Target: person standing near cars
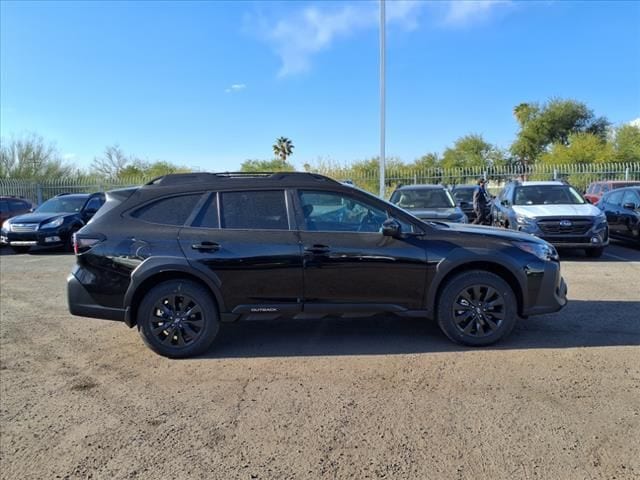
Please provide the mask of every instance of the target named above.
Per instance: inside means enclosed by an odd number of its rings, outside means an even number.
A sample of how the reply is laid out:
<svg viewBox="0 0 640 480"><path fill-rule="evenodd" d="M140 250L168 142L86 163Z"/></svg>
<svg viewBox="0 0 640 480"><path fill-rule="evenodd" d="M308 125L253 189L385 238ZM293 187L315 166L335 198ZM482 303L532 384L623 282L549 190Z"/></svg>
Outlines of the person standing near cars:
<svg viewBox="0 0 640 480"><path fill-rule="evenodd" d="M487 224L487 217L486 213L487 201L487 194L485 188L486 182L484 178L480 178L477 182L478 186L474 191L473 196L473 207L476 217L472 223L477 224L483 225Z"/></svg>

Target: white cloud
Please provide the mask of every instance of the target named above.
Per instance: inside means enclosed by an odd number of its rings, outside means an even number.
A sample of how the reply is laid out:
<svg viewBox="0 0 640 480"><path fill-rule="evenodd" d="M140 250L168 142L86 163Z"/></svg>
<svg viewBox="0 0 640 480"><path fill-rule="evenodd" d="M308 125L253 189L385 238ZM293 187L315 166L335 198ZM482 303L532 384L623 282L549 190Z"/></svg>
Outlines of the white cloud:
<svg viewBox="0 0 640 480"><path fill-rule="evenodd" d="M320 3L291 11L277 20L262 12L246 17L245 30L260 37L271 46L282 62L277 76L283 77L303 73L310 69L312 58L319 53L329 49L336 42L362 31L376 29L379 23L379 1L355 1L329 4ZM465 26L489 18L498 9L512 4L512 0L455 0L447 1L389 0L385 3L387 24L392 27L398 27L408 31L418 28L420 15L423 10L429 9L428 21L446 27L456 27Z"/></svg>
<svg viewBox="0 0 640 480"><path fill-rule="evenodd" d="M467 25L476 21L480 21L484 20L493 13L496 9L510 5L512 2L509 0L454 0L449 2L446 14L444 19L444 23L450 25Z"/></svg>
<svg viewBox="0 0 640 480"><path fill-rule="evenodd" d="M259 34L272 46L282 62L278 76L286 76L305 72L310 68L312 56L331 47L336 40L348 37L359 31L377 27L379 20L379 5L375 2L356 2L343 5L337 8L322 8L310 6L295 12L271 24L262 17L257 23ZM417 28L417 15L424 3L411 0L400 0L386 3L387 23L397 25L408 30Z"/></svg>
<svg viewBox="0 0 640 480"><path fill-rule="evenodd" d="M230 93L239 92L246 89L246 84L232 84L231 86L226 89L225 88L225 93Z"/></svg>
<svg viewBox="0 0 640 480"><path fill-rule="evenodd" d="M628 123L629 125L634 126L640 128L640 117L637 118L633 120Z"/></svg>

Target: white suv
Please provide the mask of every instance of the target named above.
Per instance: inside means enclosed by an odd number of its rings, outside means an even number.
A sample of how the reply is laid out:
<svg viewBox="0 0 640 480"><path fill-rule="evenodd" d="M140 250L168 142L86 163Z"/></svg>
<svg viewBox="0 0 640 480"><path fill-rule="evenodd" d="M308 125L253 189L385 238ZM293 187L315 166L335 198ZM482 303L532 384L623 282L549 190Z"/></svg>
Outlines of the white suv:
<svg viewBox="0 0 640 480"><path fill-rule="evenodd" d="M609 242L609 235L606 217L600 210L586 201L572 186L560 181L538 181L522 182L516 181L508 184L494 202L492 209L493 224L535 235L558 247L585 249L589 257L600 257Z"/></svg>

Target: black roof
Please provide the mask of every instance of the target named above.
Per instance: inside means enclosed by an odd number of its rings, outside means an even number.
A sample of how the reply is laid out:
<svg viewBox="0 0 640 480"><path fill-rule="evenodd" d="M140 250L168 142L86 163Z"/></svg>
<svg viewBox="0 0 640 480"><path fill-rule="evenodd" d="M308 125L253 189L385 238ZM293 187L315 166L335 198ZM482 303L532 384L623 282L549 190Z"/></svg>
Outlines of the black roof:
<svg viewBox="0 0 640 480"><path fill-rule="evenodd" d="M206 186L221 189L228 188L267 187L316 186L320 184L329 184L341 187L342 184L328 177L314 173L298 172L224 172L217 173L199 172L197 173L170 174L159 177L146 184L143 188L164 187L181 187Z"/></svg>

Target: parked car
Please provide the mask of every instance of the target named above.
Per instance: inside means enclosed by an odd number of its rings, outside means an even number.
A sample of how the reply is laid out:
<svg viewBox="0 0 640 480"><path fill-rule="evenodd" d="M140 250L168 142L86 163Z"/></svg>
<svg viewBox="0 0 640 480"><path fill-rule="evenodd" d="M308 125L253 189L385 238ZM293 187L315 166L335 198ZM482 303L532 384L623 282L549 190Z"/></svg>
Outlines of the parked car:
<svg viewBox="0 0 640 480"><path fill-rule="evenodd" d="M595 205L602 197L606 193L615 189L622 188L629 186L640 186L640 181L615 181L608 180L604 181L600 181L592 182L588 187L584 196L586 200Z"/></svg>
<svg viewBox="0 0 640 480"><path fill-rule="evenodd" d="M475 220L476 216L473 206L473 194L476 189L480 187L476 185L456 185L451 189L451 193L456 203L466 215L469 222L473 222ZM491 201L488 201L486 207L486 218L491 218Z"/></svg>
<svg viewBox="0 0 640 480"><path fill-rule="evenodd" d="M494 203L492 215L494 225L532 234L542 238L552 244L559 247L584 249L589 257L600 257L609 242L609 237L606 217L599 209L585 201L583 197L571 185L558 181L523 182L515 181L507 184Z"/></svg>
<svg viewBox="0 0 640 480"><path fill-rule="evenodd" d="M439 221L461 223L468 223L468 218L459 206L457 206L450 192L441 185L409 185L399 187L394 191L390 198L390 202L408 211L422 220L429 221Z"/></svg>
<svg viewBox="0 0 640 480"><path fill-rule="evenodd" d="M611 237L630 240L640 244L640 186L621 188L609 192L604 195L597 206L605 213L608 223Z"/></svg>
<svg viewBox="0 0 640 480"><path fill-rule="evenodd" d="M72 235L90 220L92 216L96 213L105 201L104 193L95 193L93 194L65 194L59 195L46 201L31 213L20 215L3 222L0 234L0 241L11 246L16 253L26 253L35 245L51 247L58 246L65 246L68 250L72 250Z"/></svg>
<svg viewBox="0 0 640 480"><path fill-rule="evenodd" d="M435 318L448 338L467 345L488 345L508 335L519 317L559 311L566 303L566 288L555 248L538 238L514 232L449 223L425 223L392 204L360 190L320 175L303 173L239 174L192 173L166 175L141 187L108 191L105 206L75 235L76 265L68 279L68 301L71 314L122 321L130 327L136 326L146 344L157 353L170 357L189 357L206 351L215 339L221 323L242 320L268 320L286 316L309 321L327 316L358 317L383 313L411 317Z"/></svg>
<svg viewBox="0 0 640 480"><path fill-rule="evenodd" d="M10 196L0 196L0 224L12 217L22 214L30 212L34 206L26 199Z"/></svg>

